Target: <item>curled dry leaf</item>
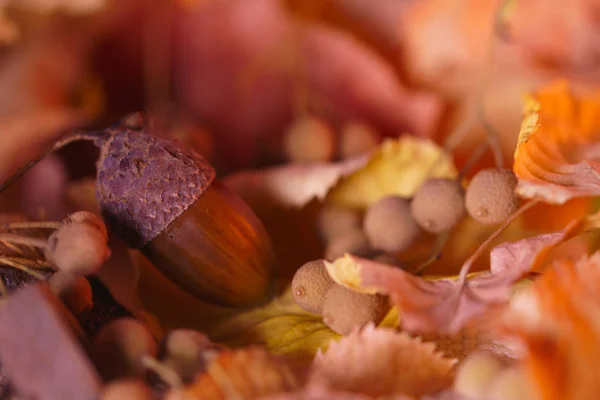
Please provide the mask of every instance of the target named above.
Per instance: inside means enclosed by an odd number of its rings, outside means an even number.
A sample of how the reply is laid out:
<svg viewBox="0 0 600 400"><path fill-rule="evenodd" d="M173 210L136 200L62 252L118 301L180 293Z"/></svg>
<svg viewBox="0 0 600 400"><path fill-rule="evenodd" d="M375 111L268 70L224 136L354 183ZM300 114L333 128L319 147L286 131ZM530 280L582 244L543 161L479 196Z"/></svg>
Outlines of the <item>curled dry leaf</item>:
<svg viewBox="0 0 600 400"><path fill-rule="evenodd" d="M572 93L568 83L560 80L527 98L525 102L525 112L515 154L513 169L518 179L517 193L524 198L538 197L549 203L562 204L573 198L600 195L600 148L597 143L600 138L600 91L578 96Z"/></svg>
<svg viewBox="0 0 600 400"><path fill-rule="evenodd" d="M474 319L492 315L494 309L506 305L510 295L512 286L525 275L544 258L550 248L557 245L579 230L584 224L578 222L573 226L566 229L567 234L563 234L544 246L536 246L534 238L529 240L529 247L523 244L510 246L506 245L496 253L496 269L498 273L485 272L477 273L465 278L448 278L433 280L424 279L392 266L346 254L332 263L326 262L327 271L337 283L355 290L368 293L383 293L389 295L391 300L401 311L401 327L408 331L418 333L456 334ZM509 268L503 267L502 262L511 261L501 252L509 252L520 247L522 254L518 254L520 262ZM541 241L547 240L546 236L542 235Z"/></svg>
<svg viewBox="0 0 600 400"><path fill-rule="evenodd" d="M527 370L530 378L540 393L540 398L551 400L595 399L600 389L600 382L597 378L597 372L593 366L600 364L600 321L598 317L600 310L600 253L596 253L589 257L583 257L577 262L567 261L557 262L548 269L546 273L525 291L515 297L507 310L504 322L510 333L520 339L525 346L526 351L523 363Z"/></svg>
<svg viewBox="0 0 600 400"><path fill-rule="evenodd" d="M208 364L206 372L200 376L183 391L183 397L190 400L197 399L212 399L216 400L239 399L254 399L273 394L290 391L298 387L300 383L298 374L283 361L262 348L252 346L238 350L226 350L221 352Z"/></svg>
<svg viewBox="0 0 600 400"><path fill-rule="evenodd" d="M425 343L417 338L412 338L405 333L399 333L391 329L382 329L369 325L361 331L355 332L332 344L325 353L318 353L314 361L308 384L319 383L336 390L360 393L373 397L387 396L397 394L404 394L416 397L436 392L450 385L453 378L452 368L457 361L444 358L441 354L436 352L434 343Z"/></svg>

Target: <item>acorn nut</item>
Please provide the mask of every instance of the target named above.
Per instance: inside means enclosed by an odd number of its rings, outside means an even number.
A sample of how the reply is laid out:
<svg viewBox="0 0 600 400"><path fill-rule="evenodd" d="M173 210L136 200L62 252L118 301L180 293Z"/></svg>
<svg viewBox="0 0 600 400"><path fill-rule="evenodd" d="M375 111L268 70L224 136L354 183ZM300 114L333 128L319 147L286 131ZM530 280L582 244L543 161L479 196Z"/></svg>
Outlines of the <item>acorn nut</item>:
<svg viewBox="0 0 600 400"><path fill-rule="evenodd" d="M182 289L202 300L218 305L237 307L251 306L266 302L272 296L275 261L270 239L260 221L243 200L216 180L215 171L206 159L192 151L181 148L173 141L162 137L156 137L144 130L132 130L122 127L104 130L95 141L102 151L98 162L96 191L102 214L109 228L122 238L130 247L139 249L163 274Z"/></svg>

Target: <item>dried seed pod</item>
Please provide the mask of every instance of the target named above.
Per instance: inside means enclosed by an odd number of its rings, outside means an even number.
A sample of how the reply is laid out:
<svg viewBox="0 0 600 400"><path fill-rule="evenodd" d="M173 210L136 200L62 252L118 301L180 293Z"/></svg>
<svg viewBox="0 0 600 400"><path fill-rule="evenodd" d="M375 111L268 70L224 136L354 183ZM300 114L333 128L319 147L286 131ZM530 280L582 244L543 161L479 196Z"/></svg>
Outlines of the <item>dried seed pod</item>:
<svg viewBox="0 0 600 400"><path fill-rule="evenodd" d="M367 237L363 231L359 229L353 229L337 237L327 246L325 254L325 259L332 261L342 256L346 253L349 253L353 255L364 257L368 257L373 254L373 249Z"/></svg>
<svg viewBox="0 0 600 400"><path fill-rule="evenodd" d="M90 354L98 370L105 380L111 380L119 378L138 377L142 375L144 371L143 359L147 356L155 357L157 353L157 345L154 339L144 324L132 318L121 318L112 321L102 328L93 342Z"/></svg>
<svg viewBox="0 0 600 400"><path fill-rule="evenodd" d="M337 237L352 229L359 229L361 224L361 217L359 212L353 209L338 206L326 205L320 212L317 220L318 232L325 243L330 243Z"/></svg>
<svg viewBox="0 0 600 400"><path fill-rule="evenodd" d="M108 131L98 141L102 148L98 168L97 192L103 216L110 229L122 237L130 247L139 248L164 275L184 290L201 299L220 305L246 307L266 302L273 293L273 275L275 271L275 261L270 239L258 218L241 198L216 181L214 168L202 157L192 151L183 150L171 140L155 137L146 131L120 130Z"/></svg>
<svg viewBox="0 0 600 400"><path fill-rule="evenodd" d="M418 225L411 215L410 205L407 199L396 196L390 196L383 198L371 206L370 206L365 215L363 224L365 232L372 246L376 249L392 253L399 252L405 250L415 241L419 234L420 230Z"/></svg>
<svg viewBox="0 0 600 400"><path fill-rule="evenodd" d="M97 271L110 256L110 251L107 246L106 241L106 237L94 225L86 223L73 223L63 225L58 229L48 238L45 253L46 259L54 265L57 270L74 275L88 275Z"/></svg>
<svg viewBox="0 0 600 400"><path fill-rule="evenodd" d="M326 293L334 283L327 271L323 260L315 260L305 264L297 270L293 278L291 286L292 293L297 304L303 309L311 313L320 314L322 310Z"/></svg>
<svg viewBox="0 0 600 400"><path fill-rule="evenodd" d="M78 211L67 216L62 222L66 224L81 223L87 223L91 224L97 228L101 232L105 238L108 238L108 234L106 226L104 222L100 216L94 213L87 211Z"/></svg>
<svg viewBox="0 0 600 400"><path fill-rule="evenodd" d="M93 295L91 286L86 278L82 276L75 276L71 274L63 272L56 272L49 280L49 285L52 291L57 294L66 306L75 314L79 314L92 308L93 306Z"/></svg>
<svg viewBox="0 0 600 400"><path fill-rule="evenodd" d="M335 151L335 135L327 123L321 119L313 116L304 116L294 121L288 128L284 137L284 151L288 159L293 162L323 162L331 160Z"/></svg>
<svg viewBox="0 0 600 400"><path fill-rule="evenodd" d="M362 328L370 322L377 324L382 320L389 308L389 304L386 297L379 295L375 295L359 293L336 284L334 284L326 294L322 312L323 318L323 322L330 328L336 332L343 335L347 334L357 328Z"/></svg>
<svg viewBox="0 0 600 400"><path fill-rule="evenodd" d="M191 380L204 369L205 365L204 355L206 351L215 350L216 346L212 343L208 337L200 332L189 329L178 329L168 333L163 342L163 351L164 355L162 359L165 364L174 369L183 381L187 382Z"/></svg>
<svg viewBox="0 0 600 400"><path fill-rule="evenodd" d="M518 210L519 204L519 200L516 194L515 189L517 185L517 179L512 170L493 168L480 171L475 175L467 188L465 199L466 208L470 216L479 222L486 224L497 224L503 222Z"/></svg>
<svg viewBox="0 0 600 400"><path fill-rule="evenodd" d="M351 122L342 128L340 139L340 156L343 160L349 158L372 151L378 147L380 140L380 136L372 127L360 122Z"/></svg>
<svg viewBox="0 0 600 400"><path fill-rule="evenodd" d="M427 181L422 185L414 196L411 206L411 210L413 217L422 228L431 233L441 233L449 230L457 224L464 216L466 212L464 202L464 191L459 182L453 179L441 178L435 178Z"/></svg>
<svg viewBox="0 0 600 400"><path fill-rule="evenodd" d="M102 395L102 400L153 400L154 398L151 388L141 380L137 379L124 379L109 383L104 389Z"/></svg>

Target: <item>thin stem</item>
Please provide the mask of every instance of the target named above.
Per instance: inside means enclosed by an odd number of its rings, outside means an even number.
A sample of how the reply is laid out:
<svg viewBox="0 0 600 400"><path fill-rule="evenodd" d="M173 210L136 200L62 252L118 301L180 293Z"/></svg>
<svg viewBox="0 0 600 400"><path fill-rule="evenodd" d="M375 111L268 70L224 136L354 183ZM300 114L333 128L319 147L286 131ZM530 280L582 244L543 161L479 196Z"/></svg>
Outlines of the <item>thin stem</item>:
<svg viewBox="0 0 600 400"><path fill-rule="evenodd" d="M414 269L413 273L416 275L420 274L424 269L434 262L441 258L441 252L447 242L449 238L449 232L443 232L437 236L435 244L431 253L426 260L425 260L419 265Z"/></svg>
<svg viewBox="0 0 600 400"><path fill-rule="evenodd" d="M183 386L183 382L179 376L172 368L150 356L147 355L142 358L142 363L145 368L154 372L166 383L172 388L179 388Z"/></svg>
<svg viewBox="0 0 600 400"><path fill-rule="evenodd" d="M488 140L480 143L471 154L469 158L465 164L459 172L457 179L459 181L463 179L465 175L467 175L480 158L482 157L489 144Z"/></svg>
<svg viewBox="0 0 600 400"><path fill-rule="evenodd" d="M8 257L0 257L0 263L2 263L8 266L12 267L28 274L39 280L46 280L45 276L36 271L31 269L26 266L19 263Z"/></svg>
<svg viewBox="0 0 600 400"><path fill-rule="evenodd" d="M41 221L39 222L18 222L5 224L0 227L1 230L26 229L56 229L60 228L63 224L62 222L54 221Z"/></svg>
<svg viewBox="0 0 600 400"><path fill-rule="evenodd" d="M482 254L490 243L505 230L507 226L511 223L518 217L541 201L538 199L533 199L526 203L518 210L513 214L494 232L480 246L463 265L460 272L459 277L459 281L466 282L466 278L472 265L477 258Z"/></svg>
<svg viewBox="0 0 600 400"><path fill-rule="evenodd" d="M83 140L94 140L98 137L92 133L88 133L80 131L72 132L67 134L57 141L51 146L26 164L26 165L19 169L10 177L0 185L0 194L8 187L21 177L43 159L49 155L69 144L76 141Z"/></svg>
<svg viewBox="0 0 600 400"><path fill-rule="evenodd" d="M0 242L6 242L16 244L26 245L34 247L42 248L46 247L47 240L43 239L35 238L21 236L16 234L6 233L0 233Z"/></svg>

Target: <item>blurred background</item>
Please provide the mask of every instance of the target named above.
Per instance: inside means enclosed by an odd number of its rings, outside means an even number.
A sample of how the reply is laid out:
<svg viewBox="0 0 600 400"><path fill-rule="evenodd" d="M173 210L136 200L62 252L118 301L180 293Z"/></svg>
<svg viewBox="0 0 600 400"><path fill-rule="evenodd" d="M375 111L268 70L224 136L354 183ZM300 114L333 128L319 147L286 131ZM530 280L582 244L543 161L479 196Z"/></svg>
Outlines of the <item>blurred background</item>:
<svg viewBox="0 0 600 400"><path fill-rule="evenodd" d="M193 0L4 0L0 4L0 175L2 181L70 129L106 127L131 111L147 110L157 118L157 129L182 141L209 157L222 176L240 170L303 160L304 154L290 154L290 125L310 117L327 125L313 124L309 132L325 129L330 141L346 143L346 150L329 150L313 156L323 161L344 158L386 137L408 134L431 138L442 144L451 132L460 131L453 150L459 168L490 129L498 133L505 164L510 165L520 125L523 94L553 79L570 79L578 90L586 90L598 81L599 25L599 2L594 0L553 1L541 0ZM63 196L67 182L93 176L96 150L90 143L75 143L43 161L0 198L2 210L20 208L31 216L52 218L64 216ZM356 126L360 132L348 137L368 138L356 145L343 133ZM321 134L312 134L317 148L328 147ZM492 156L482 158L479 165L492 165ZM90 195L81 189L76 196Z"/></svg>

